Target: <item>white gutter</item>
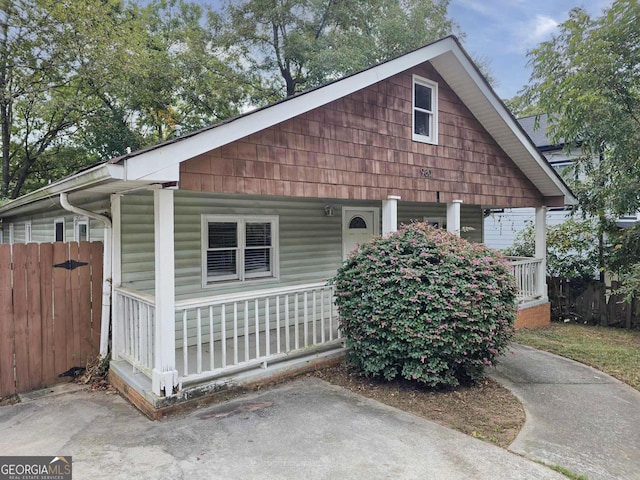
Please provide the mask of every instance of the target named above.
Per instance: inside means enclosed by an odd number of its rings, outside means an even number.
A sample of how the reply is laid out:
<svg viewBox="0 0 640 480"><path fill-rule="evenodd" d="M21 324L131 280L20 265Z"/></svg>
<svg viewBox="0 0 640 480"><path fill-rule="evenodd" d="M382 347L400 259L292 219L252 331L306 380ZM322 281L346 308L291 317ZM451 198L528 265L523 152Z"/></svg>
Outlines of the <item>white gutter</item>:
<svg viewBox="0 0 640 480"><path fill-rule="evenodd" d="M112 222L108 217L74 206L69 203L67 193L60 193L60 205L66 210L79 215L83 215L98 221L104 224L103 261L103 280L100 345L100 357L105 358L108 354L110 322L111 298L112 268L112 255L111 251L112 239Z"/></svg>

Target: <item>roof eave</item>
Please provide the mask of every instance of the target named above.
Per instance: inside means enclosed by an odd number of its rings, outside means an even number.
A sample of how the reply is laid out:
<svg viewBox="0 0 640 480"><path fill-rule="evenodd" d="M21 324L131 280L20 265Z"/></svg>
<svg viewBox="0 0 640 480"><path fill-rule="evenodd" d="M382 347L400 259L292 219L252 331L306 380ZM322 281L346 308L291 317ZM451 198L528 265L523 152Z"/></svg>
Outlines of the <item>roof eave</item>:
<svg viewBox="0 0 640 480"><path fill-rule="evenodd" d="M124 168L119 165L115 165L104 163L90 169L78 173L55 182L18 198L10 201L0 207L0 217L5 216L9 212L30 204L59 195L61 193L69 193L81 189L85 189L97 184L110 180L120 180L124 178Z"/></svg>

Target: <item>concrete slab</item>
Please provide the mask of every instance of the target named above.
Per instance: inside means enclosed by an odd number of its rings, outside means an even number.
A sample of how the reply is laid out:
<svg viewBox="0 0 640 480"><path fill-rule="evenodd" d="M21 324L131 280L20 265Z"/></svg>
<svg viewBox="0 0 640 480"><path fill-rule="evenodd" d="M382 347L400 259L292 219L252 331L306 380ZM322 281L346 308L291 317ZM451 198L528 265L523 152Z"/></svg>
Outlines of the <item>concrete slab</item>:
<svg viewBox="0 0 640 480"><path fill-rule="evenodd" d="M0 408L0 451L5 455L73 455L75 478L135 479L301 479L450 479L565 479L562 475L505 450L357 395L314 378L304 378L268 391L244 396L231 402L195 410L189 413L154 422L148 420L118 396L84 391L69 395L43 398L27 403Z"/></svg>
<svg viewBox="0 0 640 480"><path fill-rule="evenodd" d="M85 385L72 382L65 382L67 383L62 383L45 388L22 393L18 394L18 396L22 402L32 401L47 396L54 396L77 392L89 388Z"/></svg>
<svg viewBox="0 0 640 480"><path fill-rule="evenodd" d="M579 363L525 346L514 345L491 375L519 398L525 407L527 418L525 426L511 446L510 450L544 462L563 466L574 472L588 476L589 480L640 479L640 392L599 371Z"/></svg>

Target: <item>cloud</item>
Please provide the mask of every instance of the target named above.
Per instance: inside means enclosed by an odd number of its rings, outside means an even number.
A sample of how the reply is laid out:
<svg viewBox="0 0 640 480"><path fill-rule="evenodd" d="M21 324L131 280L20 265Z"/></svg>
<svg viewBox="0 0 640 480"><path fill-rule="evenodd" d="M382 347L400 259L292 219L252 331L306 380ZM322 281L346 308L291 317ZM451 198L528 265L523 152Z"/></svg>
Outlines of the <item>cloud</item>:
<svg viewBox="0 0 640 480"><path fill-rule="evenodd" d="M523 22L517 22L516 40L513 50L523 53L542 42L548 39L558 26L559 22L549 16L538 14L530 20Z"/></svg>

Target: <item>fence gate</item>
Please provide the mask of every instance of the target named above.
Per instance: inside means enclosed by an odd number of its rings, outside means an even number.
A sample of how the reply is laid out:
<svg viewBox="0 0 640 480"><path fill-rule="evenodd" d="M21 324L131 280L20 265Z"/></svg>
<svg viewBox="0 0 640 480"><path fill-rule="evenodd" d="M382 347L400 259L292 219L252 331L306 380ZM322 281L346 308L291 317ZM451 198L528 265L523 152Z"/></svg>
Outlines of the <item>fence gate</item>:
<svg viewBox="0 0 640 480"><path fill-rule="evenodd" d="M89 357L99 352L100 322L102 294L102 242L57 242L55 243L0 245L0 397L51 385L60 381L59 375L75 366L84 367Z"/></svg>

